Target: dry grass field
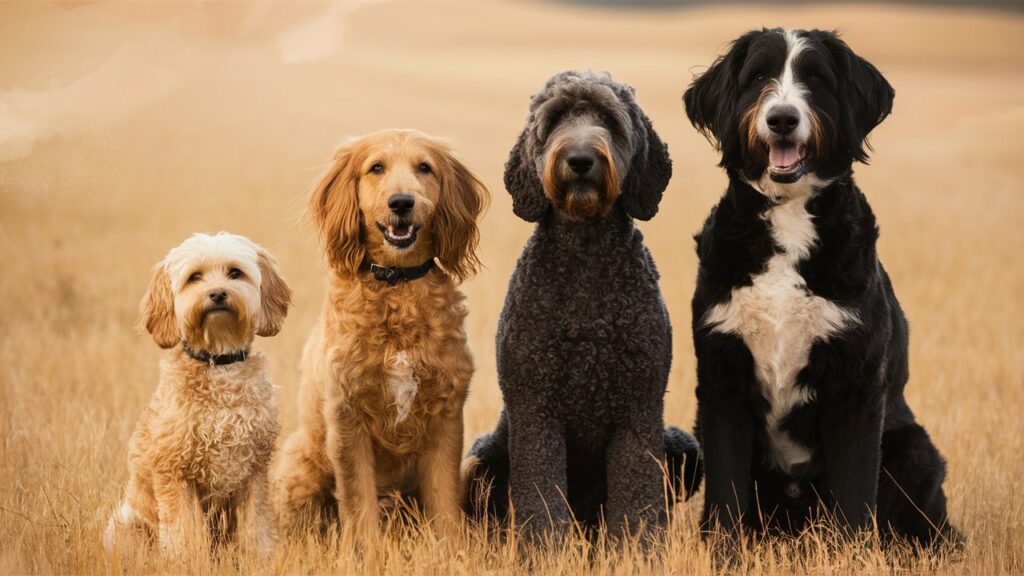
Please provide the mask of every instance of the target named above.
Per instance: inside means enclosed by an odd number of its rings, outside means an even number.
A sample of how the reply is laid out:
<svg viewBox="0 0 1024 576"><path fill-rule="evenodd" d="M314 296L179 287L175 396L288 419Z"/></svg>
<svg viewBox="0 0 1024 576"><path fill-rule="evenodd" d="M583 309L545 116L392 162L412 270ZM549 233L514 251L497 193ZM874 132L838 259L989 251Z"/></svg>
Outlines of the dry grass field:
<svg viewBox="0 0 1024 576"><path fill-rule="evenodd" d="M970 538L962 555L883 554L870 542L836 546L825 533L810 534L799 543L773 542L748 550L734 570L741 573L925 573L1018 574L1024 571L1024 255L1024 19L1018 13L873 5L709 7L672 11L620 11L533 2L362 2L341 4L134 3L0 4L0 573L239 573L550 574L699 574L713 572L709 551L694 535L700 497L677 508L663 542L647 551L574 541L520 559L514 544L470 529L462 542L440 541L413 528L397 529L384 548L356 558L327 540L282 541L272 561L195 550L181 562L165 562L146 549L106 559L99 536L126 480L127 440L155 385L159 349L133 326L150 267L192 231L228 230L250 236L276 253L296 295L282 334L256 343L270 355L284 434L295 428L298 354L320 308L325 272L303 205L313 182L343 138L387 127L415 127L447 138L491 188L494 200L482 228L483 273L464 284L471 310L467 326L478 368L466 410L467 442L492 426L500 410L492 341L509 273L531 227L515 218L501 183L501 167L524 119L529 95L551 74L570 67L603 70L632 85L673 155L675 174L657 218L641 226L663 275L662 286L676 329L674 366L666 402L666 421L690 428L694 415L694 365L688 308L696 270L691 236L725 187L712 147L685 122L680 96L685 87L739 32L762 26L840 28L853 48L878 65L898 91L894 114L874 133L875 160L856 171L882 226L880 251L912 324L910 402L948 460L951 516Z"/></svg>

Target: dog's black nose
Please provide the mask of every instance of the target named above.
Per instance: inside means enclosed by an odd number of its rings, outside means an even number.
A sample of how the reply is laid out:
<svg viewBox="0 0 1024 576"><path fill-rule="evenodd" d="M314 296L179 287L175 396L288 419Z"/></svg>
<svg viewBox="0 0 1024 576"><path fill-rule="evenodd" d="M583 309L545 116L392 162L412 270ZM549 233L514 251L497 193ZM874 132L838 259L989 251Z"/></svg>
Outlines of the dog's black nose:
<svg viewBox="0 0 1024 576"><path fill-rule="evenodd" d="M566 160L572 171L579 175L585 174L589 172L595 163L595 158L591 153L584 151L573 151L568 156Z"/></svg>
<svg viewBox="0 0 1024 576"><path fill-rule="evenodd" d="M777 106L770 111L767 116L767 123L771 131L780 135L786 135L793 131L799 123L799 114L797 109L792 106Z"/></svg>
<svg viewBox="0 0 1024 576"><path fill-rule="evenodd" d="M227 297L227 293L224 291L213 291L209 293L209 297L214 303L218 304L222 304L226 301Z"/></svg>
<svg viewBox="0 0 1024 576"><path fill-rule="evenodd" d="M397 194L390 197L388 204L389 208L397 215L401 216L409 213L412 209L415 203L415 200L413 196L405 194Z"/></svg>

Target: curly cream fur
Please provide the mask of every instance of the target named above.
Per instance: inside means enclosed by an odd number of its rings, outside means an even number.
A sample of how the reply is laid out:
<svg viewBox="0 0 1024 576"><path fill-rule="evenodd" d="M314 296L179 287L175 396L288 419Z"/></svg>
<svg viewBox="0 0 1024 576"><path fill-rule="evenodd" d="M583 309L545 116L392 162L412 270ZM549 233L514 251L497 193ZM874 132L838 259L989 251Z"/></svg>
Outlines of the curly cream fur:
<svg viewBox="0 0 1024 576"><path fill-rule="evenodd" d="M126 534L137 533L158 538L162 552L172 555L182 551L187 542L217 543L234 540L244 549L268 554L274 546L276 530L269 504L267 471L279 429L275 389L268 378L263 353L250 351L244 361L220 366L194 360L180 346L168 351L160 363L160 379L155 393L129 442L129 479L123 501L110 518L103 544L111 551ZM185 337L194 349L215 349L219 343L240 341L247 347L256 333L275 335L284 319L291 295L271 256L244 238L223 234L215 236L197 235L172 252L157 268L142 306L142 323L165 348ZM223 290L234 313L203 314L208 292ZM244 269L246 277L229 278L223 270ZM204 285L186 280L192 273L202 274ZM218 253L214 248L227 243L235 251ZM243 336L238 333L240 325L246 328ZM188 337L204 340L200 345Z"/></svg>

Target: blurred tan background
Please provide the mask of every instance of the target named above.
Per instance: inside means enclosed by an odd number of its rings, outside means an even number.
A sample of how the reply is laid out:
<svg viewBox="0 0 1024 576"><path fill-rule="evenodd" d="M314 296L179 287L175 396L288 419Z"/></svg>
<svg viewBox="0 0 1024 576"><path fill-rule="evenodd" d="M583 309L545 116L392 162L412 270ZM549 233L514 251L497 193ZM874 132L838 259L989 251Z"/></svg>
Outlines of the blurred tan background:
<svg viewBox="0 0 1024 576"><path fill-rule="evenodd" d="M0 4L0 505L0 571L81 569L94 559L93 539L123 486L127 437L154 387L159 350L132 329L151 266L191 232L227 230L247 235L276 253L296 296L282 334L256 344L269 353L280 395L284 434L295 428L298 354L322 302L324 270L311 227L302 215L308 193L337 143L381 128L412 127L450 139L457 151L491 188L494 200L482 226L482 274L464 284L470 307L468 330L478 369L466 411L467 441L491 427L501 406L494 365L494 333L509 274L531 226L515 218L500 179L505 158L524 121L529 96L552 74L570 68L605 71L636 88L639 101L670 148L675 172L657 218L641 225L658 266L675 330L675 359L666 405L666 421L689 428L694 417L694 373L689 306L695 273L692 236L726 185L712 148L685 120L680 94L738 34L755 27L838 28L853 49L877 65L897 90L894 114L872 134L873 163L855 169L881 225L880 253L912 324L910 402L950 461L948 489L954 521L987 542L986 555L1008 552L1006 568L1024 563L1024 503L1013 485L1024 473L1021 415L1024 410L1024 261L1024 17L1013 11L881 5L772 5L630 10L537 2L364 0L342 3L42 3Z"/></svg>

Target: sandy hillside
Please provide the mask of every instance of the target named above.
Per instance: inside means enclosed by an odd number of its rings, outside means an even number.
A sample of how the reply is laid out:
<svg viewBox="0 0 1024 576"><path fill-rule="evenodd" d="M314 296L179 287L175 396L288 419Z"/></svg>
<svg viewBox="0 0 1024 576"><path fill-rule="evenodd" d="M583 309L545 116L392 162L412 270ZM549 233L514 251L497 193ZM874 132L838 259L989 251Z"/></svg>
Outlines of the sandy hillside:
<svg viewBox="0 0 1024 576"><path fill-rule="evenodd" d="M662 286L676 330L674 367L666 402L666 421L690 427L695 407L689 304L696 269L691 237L726 184L710 145L685 122L680 97L688 82L741 32L760 26L839 28L853 48L878 66L898 91L893 116L873 133L874 160L856 171L882 226L880 250L912 325L910 402L948 460L952 517L973 539L960 561L911 563L914 570L1013 572L1024 570L1024 502L1016 485L1024 472L1021 418L1024 408L1024 227L1024 18L1018 13L880 6L699 8L675 11L615 11L525 2L360 2L337 5L257 3L157 4L0 4L0 438L0 572L83 572L109 568L99 553L98 534L123 485L127 438L155 383L159 350L132 329L150 267L190 232L228 230L248 235L276 252L297 297L282 334L257 344L271 355L273 377L280 387L284 432L294 429L298 353L320 307L324 271L310 226L302 217L306 196L334 147L346 137L388 127L413 127L446 137L492 189L494 200L482 226L484 272L464 285L471 310L468 327L478 368L466 414L468 440L491 427L500 408L492 342L506 282L530 226L514 218L501 182L502 165L524 119L528 98L551 74L569 68L593 68L631 85L672 153L676 172L657 218L641 226L663 275ZM695 505L686 505L670 536L678 545L635 565L610 555L596 563L556 554L539 560L541 569L573 571L576 564L621 572L697 571L706 568L706 551L691 540ZM406 550L388 569L472 573L513 569L516 562L484 546L441 557L435 543ZM834 563L867 571L884 570L884 558L874 552L757 564L764 571L825 570ZM349 570L317 547L312 554L282 552L277 569ZM125 570L174 570L142 556L126 561Z"/></svg>

